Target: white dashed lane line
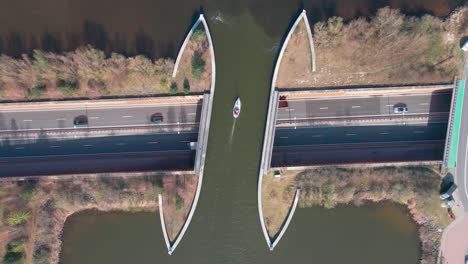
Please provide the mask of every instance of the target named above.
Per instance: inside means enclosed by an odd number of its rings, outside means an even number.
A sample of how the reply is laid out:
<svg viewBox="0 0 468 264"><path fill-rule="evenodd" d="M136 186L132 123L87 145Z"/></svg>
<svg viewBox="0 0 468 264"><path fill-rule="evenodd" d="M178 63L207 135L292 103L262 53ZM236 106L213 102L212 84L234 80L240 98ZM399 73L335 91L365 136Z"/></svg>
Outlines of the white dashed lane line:
<svg viewBox="0 0 468 264"><path fill-rule="evenodd" d="M320 110L327 110L329 108L327 107L320 107Z"/></svg>
<svg viewBox="0 0 468 264"><path fill-rule="evenodd" d="M23 122L31 122L33 121L29 119L27 120L23 120Z"/></svg>
<svg viewBox="0 0 468 264"><path fill-rule="evenodd" d="M126 116L122 116L122 118L132 118L134 116L128 115L124 115Z"/></svg>
<svg viewBox="0 0 468 264"><path fill-rule="evenodd" d="M81 146L85 147L92 147L94 145L88 144L84 145Z"/></svg>

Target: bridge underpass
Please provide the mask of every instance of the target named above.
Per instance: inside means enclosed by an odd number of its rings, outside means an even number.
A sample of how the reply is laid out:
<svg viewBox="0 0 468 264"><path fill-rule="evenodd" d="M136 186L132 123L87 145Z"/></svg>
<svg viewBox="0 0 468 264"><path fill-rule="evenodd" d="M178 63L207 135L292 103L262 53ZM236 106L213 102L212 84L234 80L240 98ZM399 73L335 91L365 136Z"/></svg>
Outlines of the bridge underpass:
<svg viewBox="0 0 468 264"><path fill-rule="evenodd" d="M272 153L270 159L270 167L292 167L378 163L441 163L444 156L444 150L452 96L452 89L448 88L429 92L401 92L397 90L381 94L345 96L301 97L296 95L288 98L288 92L279 92L278 108L275 123ZM402 104L409 108L407 113L394 113L394 107Z"/></svg>

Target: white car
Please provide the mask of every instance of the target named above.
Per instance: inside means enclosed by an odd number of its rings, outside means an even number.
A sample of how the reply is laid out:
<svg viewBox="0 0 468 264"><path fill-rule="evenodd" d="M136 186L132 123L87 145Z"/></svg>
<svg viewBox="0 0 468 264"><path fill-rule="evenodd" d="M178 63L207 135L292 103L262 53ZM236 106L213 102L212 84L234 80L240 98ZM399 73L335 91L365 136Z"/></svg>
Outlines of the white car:
<svg viewBox="0 0 468 264"><path fill-rule="evenodd" d="M394 113L398 114L407 113L408 111L408 107L399 107L395 106L394 109Z"/></svg>
<svg viewBox="0 0 468 264"><path fill-rule="evenodd" d="M464 51L468 51L468 41L465 41L464 46L463 44L462 48Z"/></svg>

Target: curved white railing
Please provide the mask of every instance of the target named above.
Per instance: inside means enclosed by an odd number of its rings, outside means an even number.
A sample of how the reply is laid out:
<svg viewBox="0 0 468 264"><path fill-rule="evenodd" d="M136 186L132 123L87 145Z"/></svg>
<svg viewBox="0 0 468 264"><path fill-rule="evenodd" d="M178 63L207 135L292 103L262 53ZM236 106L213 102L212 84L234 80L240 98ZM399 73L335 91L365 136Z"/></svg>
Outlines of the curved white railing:
<svg viewBox="0 0 468 264"><path fill-rule="evenodd" d="M309 43L311 51L312 70L312 72L315 72L316 70L315 51L313 37L308 19L305 10L302 11L301 15L304 19L305 22L308 35Z"/></svg>
<svg viewBox="0 0 468 264"><path fill-rule="evenodd" d="M198 26L201 21L201 19L200 17L193 25L189 32L188 33L179 51L174 67L172 75L172 78L175 78L177 73L178 67L179 64L184 51L186 46L192 35L194 31ZM199 16L201 17L203 15Z"/></svg>
<svg viewBox="0 0 468 264"><path fill-rule="evenodd" d="M203 14L201 14L199 18L195 24L203 23L207 36L210 48L211 60L211 76L210 96L209 100L205 126L206 132L202 133L204 137L203 142L201 149L203 157L204 158L206 154L207 142L208 144L209 127L211 119L211 113L213 101L215 87L216 73L215 56L214 49L209 28ZM171 244L168 238L165 225L163 212L162 207L162 196L160 199L160 212L161 222L168 250L168 254L171 255L174 251L180 242L184 235L190 223L198 203L199 198L201 190L203 180L204 168L204 162L200 168L198 175L198 179L197 188L192 205L186 220L180 232L175 241ZM191 32L195 28L197 27L192 27ZM183 52L183 49L180 51Z"/></svg>
<svg viewBox="0 0 468 264"><path fill-rule="evenodd" d="M287 217L286 221L282 227L280 232L273 243L271 245L270 250L273 250L274 248L278 243L284 234L289 225L292 218L294 214L299 200L300 194L300 189L298 188L297 187L296 191L292 206L292 207Z"/></svg>
<svg viewBox="0 0 468 264"><path fill-rule="evenodd" d="M305 10L303 10L294 23L289 31L287 36L284 41L277 59L275 67L271 84L270 93L270 101L269 106L266 126L265 131L268 131L270 126L274 126L272 118L275 114L271 110L273 107L274 109L272 100L275 89L278 71L285 51L289 41L292 35L300 21L304 19L309 33L310 31L310 27L308 25L307 15ZM268 233L264 220L262 204L262 187L263 177L265 172L263 166L261 164L259 174L259 180L257 193L258 207L260 220L263 233L268 246L271 251L277 244L284 233L294 213L297 201L293 204L294 208L289 213L287 222L282 228L279 234L273 242ZM313 46L312 36L310 32L309 34L309 40L311 44L312 54L313 71L315 71L315 54ZM262 164L265 157L265 153L268 148L267 144L271 141L265 139L266 135L263 142L262 157ZM297 190L295 199L298 199L299 195Z"/></svg>

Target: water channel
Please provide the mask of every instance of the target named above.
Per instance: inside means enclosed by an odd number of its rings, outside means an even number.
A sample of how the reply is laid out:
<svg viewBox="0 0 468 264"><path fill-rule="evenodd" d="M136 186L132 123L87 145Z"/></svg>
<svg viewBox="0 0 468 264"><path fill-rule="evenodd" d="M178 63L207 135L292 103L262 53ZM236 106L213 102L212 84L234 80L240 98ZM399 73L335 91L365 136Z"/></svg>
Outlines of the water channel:
<svg viewBox="0 0 468 264"><path fill-rule="evenodd" d="M41 1L24 0L20 1L2 1L0 11L0 50L12 56L39 47L50 50L67 50L84 43L91 43L102 49L130 54L141 53L153 56L168 55L174 57L195 12L202 6L212 31L217 61L217 81L204 182L199 204L187 233L172 257L167 254L157 213L107 213L85 212L72 216L65 226L61 263L178 263L349 263L418 263L419 245L415 226L403 208L389 204L360 207L345 207L329 210L317 208L299 209L283 239L273 253L269 251L262 235L257 210L256 192L260 153L273 65L279 44L300 7L300 1L242 0L191 1L117 0L49 0ZM368 0L336 1L305 1L304 6L317 20L336 13L348 16L373 13L378 7L388 4L406 6L411 14L429 10L444 16L451 8L444 1L376 1ZM241 117L234 123L230 110L236 96L242 96L243 106Z"/></svg>

